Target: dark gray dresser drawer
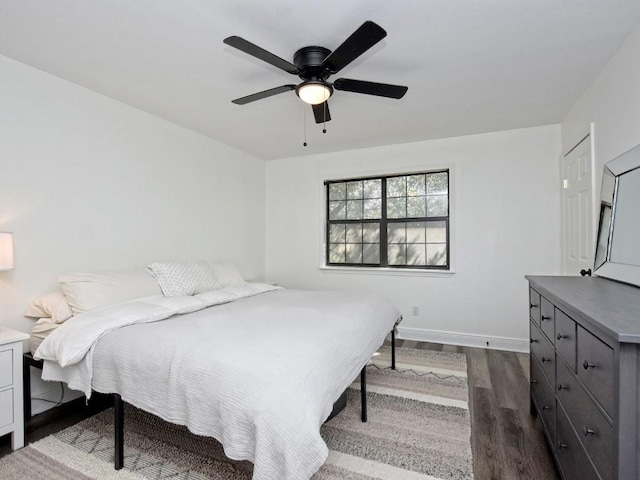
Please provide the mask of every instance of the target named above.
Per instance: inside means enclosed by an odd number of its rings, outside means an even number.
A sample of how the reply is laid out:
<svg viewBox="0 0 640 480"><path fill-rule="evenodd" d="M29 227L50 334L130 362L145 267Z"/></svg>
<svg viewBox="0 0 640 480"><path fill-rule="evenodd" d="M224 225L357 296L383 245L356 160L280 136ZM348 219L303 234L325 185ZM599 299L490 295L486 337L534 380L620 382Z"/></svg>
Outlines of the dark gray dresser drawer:
<svg viewBox="0 0 640 480"><path fill-rule="evenodd" d="M557 439L555 448L561 469L565 479L588 480L600 480L577 436L573 430L568 419L565 414L562 407L558 405L557 410Z"/></svg>
<svg viewBox="0 0 640 480"><path fill-rule="evenodd" d="M614 480L614 432L612 427L581 386L575 376L568 370L563 361L557 361L557 397L567 414L584 447L603 480Z"/></svg>
<svg viewBox="0 0 640 480"><path fill-rule="evenodd" d="M555 386L555 351L553 346L550 342L537 326L533 322L530 325L530 337L531 351L533 355L539 362L550 384Z"/></svg>
<svg viewBox="0 0 640 480"><path fill-rule="evenodd" d="M556 341L555 344L556 350L574 373L576 372L576 323L569 317L556 307L555 314Z"/></svg>
<svg viewBox="0 0 640 480"><path fill-rule="evenodd" d="M613 349L580 326L578 326L577 331L578 342L577 355L578 365L577 363L578 376L610 416L614 417L614 379L615 373L614 368Z"/></svg>
<svg viewBox="0 0 640 480"><path fill-rule="evenodd" d="M545 298L541 297L540 321L540 325L543 332L551 342L552 344L555 343L555 309L554 305Z"/></svg>
<svg viewBox="0 0 640 480"><path fill-rule="evenodd" d="M538 326L540 326L540 307L541 297L539 293L532 289L531 288L529 292L530 314L530 319Z"/></svg>
<svg viewBox="0 0 640 480"><path fill-rule="evenodd" d="M531 360L531 394L538 409L541 415L543 423L549 437L549 441L553 444L555 441L555 396L552 385L547 380L538 361L533 358Z"/></svg>

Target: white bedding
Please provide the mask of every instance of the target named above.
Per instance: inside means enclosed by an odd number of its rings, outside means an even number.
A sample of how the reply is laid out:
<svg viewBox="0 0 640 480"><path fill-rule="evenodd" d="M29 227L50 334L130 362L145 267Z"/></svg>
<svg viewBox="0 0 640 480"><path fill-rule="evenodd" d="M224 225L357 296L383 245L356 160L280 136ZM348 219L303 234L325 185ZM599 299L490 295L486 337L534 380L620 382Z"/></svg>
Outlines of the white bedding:
<svg viewBox="0 0 640 480"><path fill-rule="evenodd" d="M330 413L333 404L368 361L400 315L392 305L373 296L353 293L296 291L282 289L256 295L260 287L246 284L228 291L228 295L239 299L184 315L169 314L167 319L157 321L170 310L193 310L184 297L174 297L172 306L156 298L120 305L111 312L100 311L93 319L79 316L67 322L44 341L36 355L46 359L43 378L68 382L74 389L90 378L90 387L99 392L119 393L125 401L173 423L184 424L194 433L218 438L230 458L250 460L254 463L254 480L307 479L325 462L328 450L319 433L320 426ZM250 295L240 298L242 287L253 291ZM92 332L89 336L81 333L86 327ZM217 291L221 299L226 290ZM143 309L148 316L139 318ZM73 337L75 344L66 342Z"/></svg>

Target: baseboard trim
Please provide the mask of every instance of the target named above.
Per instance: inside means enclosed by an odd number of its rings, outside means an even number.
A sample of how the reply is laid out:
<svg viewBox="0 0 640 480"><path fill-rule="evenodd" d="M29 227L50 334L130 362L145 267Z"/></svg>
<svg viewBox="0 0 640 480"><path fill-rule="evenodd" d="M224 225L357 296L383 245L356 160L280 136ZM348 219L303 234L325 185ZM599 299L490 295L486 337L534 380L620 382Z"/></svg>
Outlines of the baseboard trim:
<svg viewBox="0 0 640 480"><path fill-rule="evenodd" d="M487 336L430 330L411 328L398 326L398 339L438 343L451 345L455 345L518 352L529 353L529 341L526 339L520 339L505 337Z"/></svg>

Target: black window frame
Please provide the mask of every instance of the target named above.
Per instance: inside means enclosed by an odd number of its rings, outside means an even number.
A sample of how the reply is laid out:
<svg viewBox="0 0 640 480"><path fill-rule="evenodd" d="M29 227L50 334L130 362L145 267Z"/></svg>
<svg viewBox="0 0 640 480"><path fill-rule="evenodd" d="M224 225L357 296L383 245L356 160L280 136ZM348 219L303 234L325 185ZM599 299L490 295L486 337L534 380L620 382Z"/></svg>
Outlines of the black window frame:
<svg viewBox="0 0 640 480"><path fill-rule="evenodd" d="M442 169L361 177L325 181L325 242L324 251L325 265L329 267L345 267L411 270L425 270L446 271L450 270L451 245L450 238L450 224L451 210L450 203L451 173L449 168ZM416 175L427 175L439 173L447 173L447 216L427 216L421 217L387 218L387 179ZM393 223L430 222L442 222L446 222L446 261L444 265L388 265L388 225ZM332 224L364 224L367 223L375 223L380 225L380 263L334 263L330 262L330 228ZM381 180L381 219L366 219L350 220L346 219L330 220L330 185L364 180Z"/></svg>

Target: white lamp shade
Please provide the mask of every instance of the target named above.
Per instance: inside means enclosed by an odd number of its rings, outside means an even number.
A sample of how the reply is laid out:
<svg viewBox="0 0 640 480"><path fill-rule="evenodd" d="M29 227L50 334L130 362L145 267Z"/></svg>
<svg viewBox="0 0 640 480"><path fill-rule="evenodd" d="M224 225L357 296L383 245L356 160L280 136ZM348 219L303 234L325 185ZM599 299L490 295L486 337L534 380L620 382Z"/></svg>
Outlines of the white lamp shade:
<svg viewBox="0 0 640 480"><path fill-rule="evenodd" d="M332 94L332 90L328 85L318 82L310 81L302 84L297 88L296 92L300 99L309 104L314 105L320 104L326 101Z"/></svg>
<svg viewBox="0 0 640 480"><path fill-rule="evenodd" d="M14 269L13 239L13 233L0 232L0 271L9 270Z"/></svg>

